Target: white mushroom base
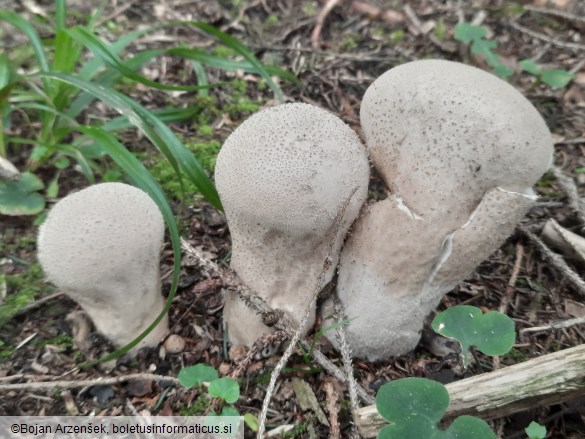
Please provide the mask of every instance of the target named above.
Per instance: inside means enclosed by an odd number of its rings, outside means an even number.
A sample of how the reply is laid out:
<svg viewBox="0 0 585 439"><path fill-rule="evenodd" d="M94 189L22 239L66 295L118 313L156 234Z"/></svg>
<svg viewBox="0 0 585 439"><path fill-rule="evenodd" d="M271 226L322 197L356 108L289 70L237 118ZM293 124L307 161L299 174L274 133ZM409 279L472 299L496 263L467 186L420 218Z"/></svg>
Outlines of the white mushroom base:
<svg viewBox="0 0 585 439"><path fill-rule="evenodd" d="M537 197L496 188L489 191L464 224L455 230L439 231L432 222L410 214L397 197L384 200L373 205L357 222L341 254L337 293L345 308L346 315L351 321L346 328L346 336L354 356L372 361L382 360L393 356L402 355L415 348L419 340L424 320L439 303L443 295L460 283L482 261L503 243L530 208ZM330 324L331 304L327 303L323 308L324 326ZM337 347L335 331L329 331L324 335Z"/></svg>

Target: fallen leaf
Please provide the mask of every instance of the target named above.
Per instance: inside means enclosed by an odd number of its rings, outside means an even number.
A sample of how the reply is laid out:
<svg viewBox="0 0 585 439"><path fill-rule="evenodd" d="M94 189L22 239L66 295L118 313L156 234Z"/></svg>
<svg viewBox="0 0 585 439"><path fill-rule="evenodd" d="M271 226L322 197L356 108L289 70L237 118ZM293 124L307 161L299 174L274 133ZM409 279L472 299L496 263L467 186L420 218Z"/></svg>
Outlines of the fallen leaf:
<svg viewBox="0 0 585 439"><path fill-rule="evenodd" d="M571 299L565 298L564 302L565 308L565 312L569 315L576 318L585 317L585 304L576 301Z"/></svg>
<svg viewBox="0 0 585 439"><path fill-rule="evenodd" d="M328 426L329 424L326 416L320 406L316 396L310 386L306 381L297 378L293 378L292 383L293 389L297 398L297 401L303 410L310 410L314 412L321 423Z"/></svg>

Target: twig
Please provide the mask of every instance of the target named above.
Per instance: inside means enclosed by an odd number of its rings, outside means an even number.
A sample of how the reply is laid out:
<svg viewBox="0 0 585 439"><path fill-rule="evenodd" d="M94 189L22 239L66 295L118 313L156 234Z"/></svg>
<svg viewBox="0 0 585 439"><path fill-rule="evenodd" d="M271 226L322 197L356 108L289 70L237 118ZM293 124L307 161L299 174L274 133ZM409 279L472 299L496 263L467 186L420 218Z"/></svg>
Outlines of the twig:
<svg viewBox="0 0 585 439"><path fill-rule="evenodd" d="M580 318L569 319L562 321L554 322L547 325L521 329L520 333L524 334L527 333L538 332L552 330L561 329L583 324L585 324L585 317L578 317Z"/></svg>
<svg viewBox="0 0 585 439"><path fill-rule="evenodd" d="M313 357L328 373L347 385L348 384L346 375L326 357L322 352L315 348L313 350ZM363 387L356 383L357 394L363 402L370 405L375 403L375 398L368 394ZM300 343L306 351L310 351L312 345L303 339Z"/></svg>
<svg viewBox="0 0 585 439"><path fill-rule="evenodd" d="M274 343L279 341L283 341L286 337L285 332L280 330L276 330L264 335L258 339L248 351L246 355L243 359L239 361L235 369L231 372L230 377L236 379L240 377L251 362L255 357L262 349L263 346Z"/></svg>
<svg viewBox="0 0 585 439"><path fill-rule="evenodd" d="M524 249L521 243L516 243L516 252L515 261L510 279L507 286L505 295L499 308L500 312L505 314L507 310L508 305L511 300L514 293L517 279L522 263L524 253Z"/></svg>
<svg viewBox="0 0 585 439"><path fill-rule="evenodd" d="M302 319L282 356L272 372L270 381L265 396L259 420L259 427L257 435L257 439L263 439L264 434L268 408L275 388L278 377L293 352L295 347L300 339L314 309L318 297L326 282L327 273L330 269L334 246L339 234L345 212L353 196L358 188L356 187L350 193L338 211L334 229L333 236L329 244L327 255L325 259L310 301L306 308Z"/></svg>
<svg viewBox="0 0 585 439"><path fill-rule="evenodd" d="M390 9L384 10L378 6L373 4L357 0L353 0L350 6L350 10L359 14L363 14L367 16L369 20L379 20L384 21L391 24L396 24L404 21L404 15L397 11Z"/></svg>
<svg viewBox="0 0 585 439"><path fill-rule="evenodd" d="M35 301L21 309L17 312L17 315L23 315L37 308L47 302L54 299L59 298L65 294L62 292L58 292L51 295L47 296Z"/></svg>
<svg viewBox="0 0 585 439"><path fill-rule="evenodd" d="M425 31L423 30L423 26L421 22L413 8L407 3L403 8L405 14L408 18L416 34L421 34L425 35ZM446 44L441 41L432 33L427 35L431 42L442 50L448 52L452 53L457 50L453 47L450 47Z"/></svg>
<svg viewBox="0 0 585 439"><path fill-rule="evenodd" d="M545 8L536 7L528 5L524 5L524 10L537 13L551 15L563 18L572 21L580 22L585 23L585 18L577 15L562 11Z"/></svg>
<svg viewBox="0 0 585 439"><path fill-rule="evenodd" d="M99 27L104 24L112 20L123 13L127 10L134 6L140 0L129 0L129 1L113 11L113 12L106 16L98 20L95 26L95 27Z"/></svg>
<svg viewBox="0 0 585 439"><path fill-rule="evenodd" d="M65 380L20 383L12 384L0 384L0 391L12 391L27 390L52 389L59 388L68 389L91 386L102 385L113 385L136 380L169 381L176 385L180 383L176 377L142 373L137 373L122 376L105 378L101 377L93 379L77 380L63 381ZM30 376L31 380L36 377Z"/></svg>
<svg viewBox="0 0 585 439"><path fill-rule="evenodd" d="M523 226L519 226L518 229L520 231L532 241L536 244L539 249L543 254L566 278L575 288L579 294L585 297L585 283L566 263L562 257L549 249L543 241Z"/></svg>
<svg viewBox="0 0 585 439"><path fill-rule="evenodd" d="M316 25L311 35L311 42L313 49L319 49L320 44L319 43L320 35L326 19L330 12L344 0L328 0L324 7L318 15L316 21Z"/></svg>
<svg viewBox="0 0 585 439"><path fill-rule="evenodd" d="M575 183L572 178L566 176L560 168L555 166L553 169L553 173L559 184L568 197L569 205L576 214L580 222L582 227L585 226L585 203L580 197Z"/></svg>
<svg viewBox="0 0 585 439"><path fill-rule="evenodd" d="M340 349L342 356L344 367L348 382L350 405L353 419L355 412L359 407L357 395L356 385L351 354L351 346L348 344L346 336L345 325L340 325L336 330L337 339L339 343ZM337 297L334 297L334 311L339 325L346 317L344 307Z"/></svg>
<svg viewBox="0 0 585 439"><path fill-rule="evenodd" d="M338 413L339 409L338 404L339 394L335 390L332 383L328 381L324 384L324 389L326 393L326 408L329 414L330 432L329 439L340 439L340 427L338 417Z"/></svg>
<svg viewBox="0 0 585 439"><path fill-rule="evenodd" d="M552 38L542 33L537 32L525 27L521 25L515 21L511 21L510 26L519 32L524 33L534 38L539 39L548 43L555 46L568 49L579 50L585 50L585 45L576 43L566 42Z"/></svg>
<svg viewBox="0 0 585 439"><path fill-rule="evenodd" d="M577 138L559 141L554 143L556 144L554 145L562 145L581 144L585 144L585 137L577 137Z"/></svg>
<svg viewBox="0 0 585 439"><path fill-rule="evenodd" d="M531 408L557 404L582 396L585 389L585 369L583 365L585 358L585 344L542 356L494 371L447 384L446 387L450 397L450 402L445 415L448 420L463 415L478 416L486 420L501 418ZM364 437L375 437L378 431L387 423L379 414L375 406L361 408L358 412L359 428Z"/></svg>
<svg viewBox="0 0 585 439"><path fill-rule="evenodd" d="M191 258L193 262L198 264L208 275L222 279L225 287L235 293L250 307L262 315L264 319L278 316L274 327L283 331L288 337L292 337L294 333L293 326L289 319L284 315L275 311L263 300L246 287L238 283L236 276L231 270L222 269L216 264L208 259L198 250L192 246L185 240L181 238L181 245L187 256ZM330 374L342 382L347 384L347 376L317 348L312 348L312 343L304 339L299 342L307 352L312 352L313 359ZM357 388L358 395L363 402L367 404L373 404L374 398L367 393L364 388L358 385Z"/></svg>

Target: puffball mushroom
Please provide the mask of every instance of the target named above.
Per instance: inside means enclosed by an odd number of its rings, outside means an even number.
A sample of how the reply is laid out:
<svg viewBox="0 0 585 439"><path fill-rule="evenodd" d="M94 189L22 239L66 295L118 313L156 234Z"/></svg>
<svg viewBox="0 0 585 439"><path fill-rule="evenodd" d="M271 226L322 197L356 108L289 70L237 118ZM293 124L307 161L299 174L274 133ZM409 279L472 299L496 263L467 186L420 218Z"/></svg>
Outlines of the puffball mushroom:
<svg viewBox="0 0 585 439"><path fill-rule="evenodd" d="M324 110L307 104L295 103L269 108L250 117L231 134L221 149L216 162L215 180L226 215L232 239L231 266L244 284L260 296L272 307L284 311L293 322L299 323L314 291L333 242L331 255L326 268L325 279L328 283L333 276L341 246L348 229L358 215L367 195L369 168L366 151L355 132L338 118ZM259 337L269 331L259 316L234 295L227 295L223 315L233 344L250 346ZM338 214L342 212L340 227L336 227Z"/></svg>
<svg viewBox="0 0 585 439"><path fill-rule="evenodd" d="M373 205L358 219L341 255L337 291L349 317L358 317L347 326L347 336L355 356L372 360L378 360L405 353L415 347L419 340L424 318L437 306L442 296L458 284L482 261L502 244L535 200L531 187L551 165L553 148L550 133L543 119L527 99L506 82L477 68L442 60L424 60L401 65L383 74L366 91L362 104L360 117L368 151L373 164L384 180L391 194L388 198ZM329 303L324 312L325 317L331 308Z"/></svg>
<svg viewBox="0 0 585 439"><path fill-rule="evenodd" d="M40 227L38 241L38 258L48 279L81 305L84 310L94 322L96 329L117 345L125 345L134 339L148 327L162 311L165 302L161 293L161 284L159 270L160 255L165 229L163 217L155 202L143 191L127 184L117 183L105 183L91 186L61 199L51 210L44 224ZM169 329L167 316L134 348L133 352L144 346L156 346Z"/></svg>

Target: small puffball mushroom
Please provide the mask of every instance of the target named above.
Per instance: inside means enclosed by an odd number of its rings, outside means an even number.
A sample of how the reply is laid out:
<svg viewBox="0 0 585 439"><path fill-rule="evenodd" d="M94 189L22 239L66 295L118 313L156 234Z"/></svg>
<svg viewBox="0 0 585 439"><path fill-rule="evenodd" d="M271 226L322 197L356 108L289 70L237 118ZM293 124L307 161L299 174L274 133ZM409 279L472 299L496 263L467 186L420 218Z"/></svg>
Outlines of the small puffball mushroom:
<svg viewBox="0 0 585 439"><path fill-rule="evenodd" d="M92 186L63 198L51 210L44 224L40 227L38 241L38 258L48 279L81 305L93 321L96 329L117 345L125 345L134 339L150 325L162 311L165 302L161 292L159 265L165 227L162 215L154 201L143 191L127 184L117 183L105 183ZM139 348L156 346L169 329L167 316L132 350L134 354Z"/></svg>
<svg viewBox="0 0 585 439"><path fill-rule="evenodd" d="M217 158L215 180L225 211L232 238L232 252L231 265L244 284L264 299L273 308L283 310L293 322L299 323L314 291L333 242L333 250L325 272L326 283L331 280L338 261L339 251L348 229L357 216L367 194L369 167L365 149L354 131L339 119L325 110L306 104L294 103L270 108L252 116L236 129L225 142ZM249 309L239 298L229 294L226 298L224 316L230 339L234 344L250 346L259 336L270 331L257 314ZM336 229L336 220L343 211L340 228Z"/></svg>
<svg viewBox="0 0 585 439"><path fill-rule="evenodd" d="M347 327L347 337L355 357L378 360L406 353L418 344L425 317L437 306L442 296L458 284L482 261L502 244L536 199L530 188L550 166L553 152L551 136L543 119L527 99L506 82L479 69L448 61L426 60L404 64L385 73L369 87L362 102L361 121L370 158L392 193L388 198L369 207L356 222L341 255L337 291L349 318L356 317ZM326 304L323 314L326 318L330 312L331 304ZM330 334L326 334L335 345L336 341Z"/></svg>

